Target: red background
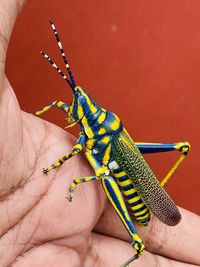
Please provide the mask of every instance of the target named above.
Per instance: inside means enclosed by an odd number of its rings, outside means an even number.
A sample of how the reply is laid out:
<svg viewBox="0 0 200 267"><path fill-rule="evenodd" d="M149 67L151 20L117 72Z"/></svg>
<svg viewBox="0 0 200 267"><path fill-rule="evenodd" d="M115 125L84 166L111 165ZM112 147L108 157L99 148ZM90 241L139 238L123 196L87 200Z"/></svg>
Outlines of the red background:
<svg viewBox="0 0 200 267"><path fill-rule="evenodd" d="M188 157L169 183L167 189L170 194L177 204L200 214L200 198L199 191L200 187L199 170L200 163L199 154L199 130L200 110L199 106L200 94L200 2L193 0L147 1L143 0L111 1L104 0L100 1L87 0L83 1L73 1L59 0L55 1L43 0L31 0L27 5L16 23L8 52L8 57L6 71L9 79L14 88L22 109L28 112L32 112L55 100L62 100L69 104L71 97L71 91L60 77L40 55L39 50L47 52L63 69L63 63L48 21L48 17L52 18L59 32L70 62L77 83L86 89L100 105L115 112L119 116L134 139L138 141L165 142L190 141L192 149ZM159 179L164 176L179 154L171 153L153 155L146 157ZM55 109L44 116L48 120L61 126L65 126L64 114Z"/></svg>

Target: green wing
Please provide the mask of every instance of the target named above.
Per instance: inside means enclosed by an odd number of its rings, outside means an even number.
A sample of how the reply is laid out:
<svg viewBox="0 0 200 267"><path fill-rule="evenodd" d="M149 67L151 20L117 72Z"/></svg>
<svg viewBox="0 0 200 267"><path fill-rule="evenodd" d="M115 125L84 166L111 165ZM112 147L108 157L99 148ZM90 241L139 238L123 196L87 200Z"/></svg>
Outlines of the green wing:
<svg viewBox="0 0 200 267"><path fill-rule="evenodd" d="M124 128L123 131L117 136L113 136L112 141L112 151L116 161L120 167L122 167L126 172L128 176L132 181L133 185L137 190L138 193L145 204L155 216L159 218L163 222L168 225L175 225L181 220L181 215L178 209L175 204L161 185L150 168L131 138L128 134Z"/></svg>

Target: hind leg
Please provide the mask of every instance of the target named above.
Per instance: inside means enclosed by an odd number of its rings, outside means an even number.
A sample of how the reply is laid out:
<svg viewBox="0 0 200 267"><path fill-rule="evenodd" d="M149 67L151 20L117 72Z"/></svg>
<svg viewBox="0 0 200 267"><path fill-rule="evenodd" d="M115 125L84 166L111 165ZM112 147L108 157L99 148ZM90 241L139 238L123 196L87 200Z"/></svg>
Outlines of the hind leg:
<svg viewBox="0 0 200 267"><path fill-rule="evenodd" d="M177 151L181 152L181 155L172 167L168 172L161 182L161 186L163 186L163 188L168 181L173 175L175 171L176 171L183 161L187 155L191 147L189 143L187 142L180 142L172 144L168 144L152 143L148 143L136 142L136 144L138 148L142 154L147 154L156 153L173 151Z"/></svg>
<svg viewBox="0 0 200 267"><path fill-rule="evenodd" d="M109 200L122 221L130 236L132 240L132 245L134 249L135 249L137 253L126 261L125 263L121 265L121 267L125 267L127 266L133 261L139 258L139 256L143 253L144 247L144 245L141 239L137 233L129 214L121 192L113 177L107 176L106 176L101 179L103 187Z"/></svg>

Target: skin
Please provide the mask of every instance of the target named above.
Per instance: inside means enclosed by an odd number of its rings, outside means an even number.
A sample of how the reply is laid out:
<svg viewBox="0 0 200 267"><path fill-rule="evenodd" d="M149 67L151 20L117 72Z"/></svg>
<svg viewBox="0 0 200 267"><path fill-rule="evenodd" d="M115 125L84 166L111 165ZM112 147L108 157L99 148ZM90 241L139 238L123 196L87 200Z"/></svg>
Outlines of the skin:
<svg viewBox="0 0 200 267"><path fill-rule="evenodd" d="M42 168L47 167L64 154L70 152L75 140L63 130L43 120L21 111L15 95L5 75L4 70L6 55L6 51L13 25L22 8L25 1L21 0L0 0L0 7L0 136L0 252L0 267L10 266L15 267L43 267L47 266L56 267L76 267L80 266L87 267L117 267L130 257L135 254L130 244L129 236L107 199L99 182L92 182L78 186L72 203L67 202L65 198L68 194L68 188L74 178L94 174L87 161L81 155L69 160L60 168L51 172L45 177L42 172ZM169 267L185 267L200 266L200 217L181 208L182 218L181 223L174 227L169 227L163 224L153 217L148 227L144 229L137 227L140 234L146 246L146 250L141 258L130 265L135 267L150 266Z"/></svg>

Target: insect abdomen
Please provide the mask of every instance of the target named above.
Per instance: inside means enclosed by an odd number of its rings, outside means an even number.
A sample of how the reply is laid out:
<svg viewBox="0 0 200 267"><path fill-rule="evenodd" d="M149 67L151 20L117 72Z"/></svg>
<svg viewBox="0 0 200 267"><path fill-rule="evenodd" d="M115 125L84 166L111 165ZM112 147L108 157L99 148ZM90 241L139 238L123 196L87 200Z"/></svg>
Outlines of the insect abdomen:
<svg viewBox="0 0 200 267"><path fill-rule="evenodd" d="M141 198L138 194L136 189L133 186L132 182L127 175L125 171L124 171L120 167L114 170L113 169L113 174L121 190L128 205L128 206L139 225L147 226L149 221L150 221L150 214L149 210L144 203Z"/></svg>

